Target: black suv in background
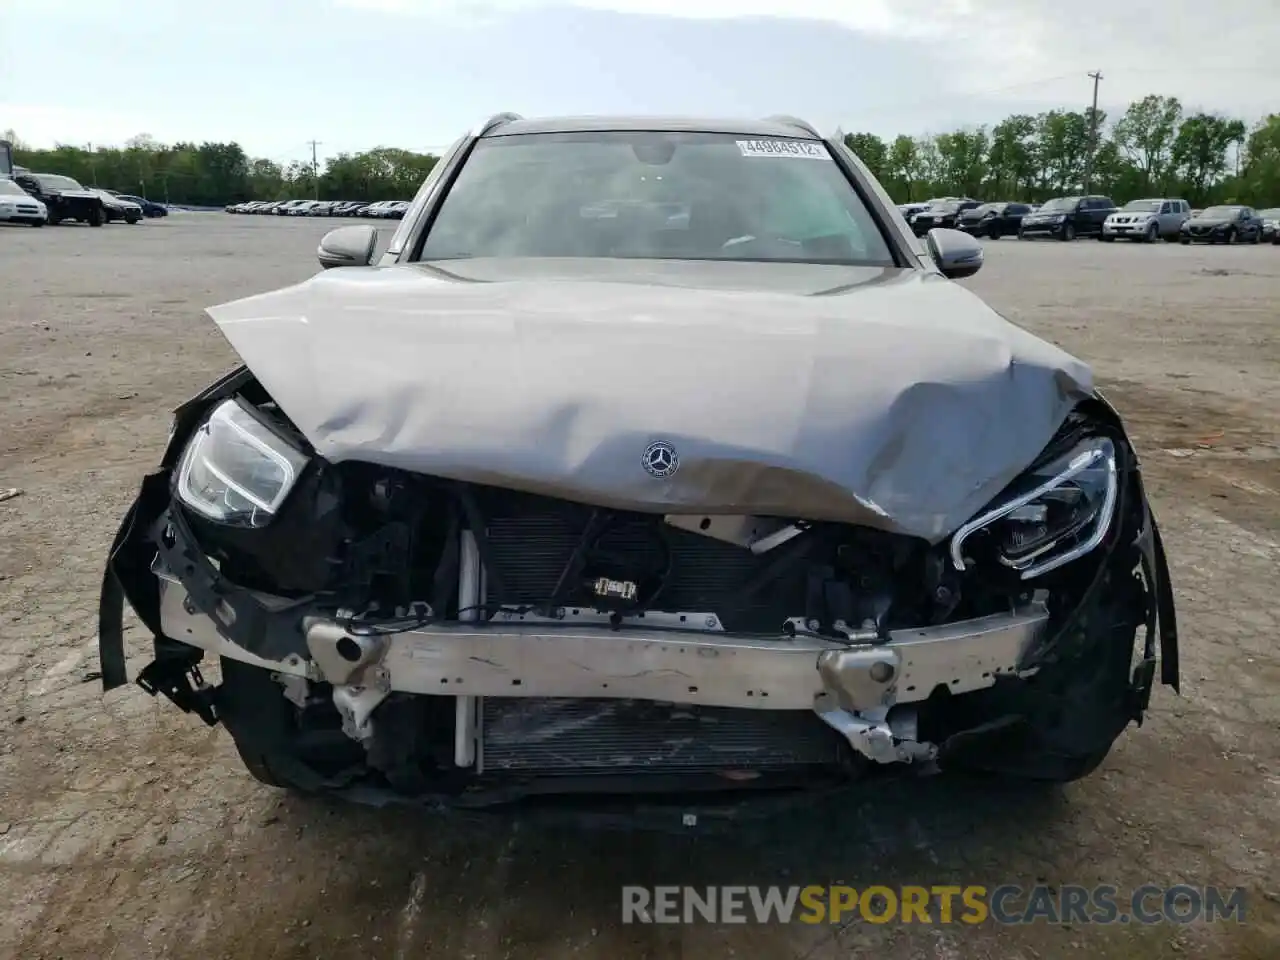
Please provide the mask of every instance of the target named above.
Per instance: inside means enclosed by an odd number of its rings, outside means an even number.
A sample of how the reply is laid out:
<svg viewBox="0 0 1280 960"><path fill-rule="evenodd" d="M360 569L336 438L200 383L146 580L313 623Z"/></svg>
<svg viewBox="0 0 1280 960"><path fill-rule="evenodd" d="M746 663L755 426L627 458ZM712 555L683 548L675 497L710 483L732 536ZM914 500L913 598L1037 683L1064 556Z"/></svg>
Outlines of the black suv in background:
<svg viewBox="0 0 1280 960"><path fill-rule="evenodd" d="M1095 195L1059 197L1049 200L1033 213L1024 216L1017 237L1051 236L1064 241L1072 240L1079 236L1101 236L1103 223L1117 208L1109 197Z"/></svg>
<svg viewBox="0 0 1280 960"><path fill-rule="evenodd" d="M1015 202L993 202L983 204L963 211L955 224L956 228L973 235L998 239L1002 236L1017 234L1025 216L1031 213L1030 204Z"/></svg>
<svg viewBox="0 0 1280 960"><path fill-rule="evenodd" d="M13 180L29 194L45 203L48 213L48 225L55 225L64 220L76 220L98 228L107 220L103 201L98 195L86 189L74 179L61 175L41 173L23 173L14 175Z"/></svg>
<svg viewBox="0 0 1280 960"><path fill-rule="evenodd" d="M930 230L936 228L955 228L960 214L970 209L980 206L982 202L977 200L956 198L932 201L928 207L910 216L909 223L915 235L922 238Z"/></svg>

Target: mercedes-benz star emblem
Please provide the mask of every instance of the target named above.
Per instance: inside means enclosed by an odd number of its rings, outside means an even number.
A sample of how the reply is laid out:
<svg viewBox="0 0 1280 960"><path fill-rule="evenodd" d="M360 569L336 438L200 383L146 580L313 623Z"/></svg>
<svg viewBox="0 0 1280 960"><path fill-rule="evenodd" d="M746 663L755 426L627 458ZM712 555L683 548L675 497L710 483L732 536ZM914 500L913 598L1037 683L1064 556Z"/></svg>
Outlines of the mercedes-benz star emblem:
<svg viewBox="0 0 1280 960"><path fill-rule="evenodd" d="M668 443L659 441L650 444L645 450L642 458L642 462L645 469L651 476L661 479L669 477L675 473L679 465L679 458L674 448Z"/></svg>

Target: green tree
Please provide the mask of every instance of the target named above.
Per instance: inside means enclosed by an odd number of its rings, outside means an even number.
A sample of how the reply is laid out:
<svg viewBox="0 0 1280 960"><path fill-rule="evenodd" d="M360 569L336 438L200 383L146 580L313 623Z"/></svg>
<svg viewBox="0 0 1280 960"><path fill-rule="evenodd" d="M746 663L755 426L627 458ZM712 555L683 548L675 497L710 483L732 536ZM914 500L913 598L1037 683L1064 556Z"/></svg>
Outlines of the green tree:
<svg viewBox="0 0 1280 960"><path fill-rule="evenodd" d="M1143 188L1146 192L1159 191L1165 188L1172 163L1172 155L1182 118L1182 106L1178 99L1153 94L1131 104L1116 125L1113 136L1116 143L1131 159L1141 172Z"/></svg>
<svg viewBox="0 0 1280 960"><path fill-rule="evenodd" d="M1246 131L1243 122L1212 114L1198 113L1182 122L1170 151L1172 169L1190 199L1196 203L1206 203L1212 186L1224 178L1227 170L1229 148L1243 139Z"/></svg>
<svg viewBox="0 0 1280 960"><path fill-rule="evenodd" d="M844 136L844 143L870 170L877 179L883 181L889 173L889 148L882 139L872 133L852 133Z"/></svg>

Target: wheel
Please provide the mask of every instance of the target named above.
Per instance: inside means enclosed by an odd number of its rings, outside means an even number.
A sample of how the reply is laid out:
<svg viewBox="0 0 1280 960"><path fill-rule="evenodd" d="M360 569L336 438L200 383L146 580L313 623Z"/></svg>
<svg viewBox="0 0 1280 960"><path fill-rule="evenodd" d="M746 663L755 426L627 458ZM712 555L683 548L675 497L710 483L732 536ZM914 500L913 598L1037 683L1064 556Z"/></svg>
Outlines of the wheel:
<svg viewBox="0 0 1280 960"><path fill-rule="evenodd" d="M321 791L329 778L340 779L345 771L366 766L364 747L337 729L300 730L297 708L284 697L282 689L268 671L226 658L221 658L222 683L218 690L217 708L224 726L230 734L245 767L254 778L269 786L304 793Z"/></svg>
<svg viewBox="0 0 1280 960"><path fill-rule="evenodd" d="M1189 238L1179 236L1179 243L1182 245L1189 245L1190 243Z"/></svg>
<svg viewBox="0 0 1280 960"><path fill-rule="evenodd" d="M1076 237L1076 229L1074 224L1068 222L1064 226L1061 233L1061 240L1065 242L1074 241Z"/></svg>
<svg viewBox="0 0 1280 960"><path fill-rule="evenodd" d="M86 222L93 227L98 227L102 226L106 219L104 211L102 207L95 207L90 212Z"/></svg>
<svg viewBox="0 0 1280 960"><path fill-rule="evenodd" d="M1025 233L1022 227L1019 227L1016 235L1018 240L1025 240L1026 238Z"/></svg>
<svg viewBox="0 0 1280 960"><path fill-rule="evenodd" d="M126 220L127 224L132 225L137 224L141 218L137 215L127 215Z"/></svg>
<svg viewBox="0 0 1280 960"><path fill-rule="evenodd" d="M1233 227L1227 231L1226 243L1231 244L1237 244L1238 236L1236 229Z"/></svg>
<svg viewBox="0 0 1280 960"><path fill-rule="evenodd" d="M1108 235L1100 233L1098 236L1098 240L1109 243L1115 241L1115 237Z"/></svg>
<svg viewBox="0 0 1280 960"><path fill-rule="evenodd" d="M988 238L994 241L1001 239L1002 234L1002 229L1000 225L992 223L989 227L987 232Z"/></svg>
<svg viewBox="0 0 1280 960"><path fill-rule="evenodd" d="M1147 228L1143 241L1149 244L1155 243L1159 236L1159 229L1157 224L1153 223Z"/></svg>
<svg viewBox="0 0 1280 960"><path fill-rule="evenodd" d="M45 221L39 220L34 220L30 222L30 226L37 228L43 227L45 225Z"/></svg>
<svg viewBox="0 0 1280 960"><path fill-rule="evenodd" d="M1255 231L1251 238L1250 243L1256 245L1261 242L1261 236L1259 231Z"/></svg>

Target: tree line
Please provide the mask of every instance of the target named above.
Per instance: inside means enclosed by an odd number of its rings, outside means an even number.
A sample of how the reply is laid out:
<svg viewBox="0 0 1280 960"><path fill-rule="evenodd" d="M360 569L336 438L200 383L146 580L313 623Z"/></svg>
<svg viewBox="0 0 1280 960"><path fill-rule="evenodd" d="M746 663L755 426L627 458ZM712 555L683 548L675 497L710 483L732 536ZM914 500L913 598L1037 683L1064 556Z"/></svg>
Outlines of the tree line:
<svg viewBox="0 0 1280 960"><path fill-rule="evenodd" d="M899 203L953 195L993 200L1016 199L1032 202L1086 190L1107 195L1121 203L1139 196L1179 195L1198 207L1222 201L1267 206L1280 204L1280 114L1272 114L1250 128L1241 119L1205 112L1186 113L1178 98L1150 95L1134 102L1112 123L1103 112L1052 110L1035 115L1017 113L990 127L980 126L933 135L884 139L872 133L851 133L844 138ZM255 199L306 198L368 200L411 198L439 157L390 147L332 156L316 171L310 164L249 157L238 143L161 144L145 134L133 138L123 147L84 148L62 144L47 150L31 149L9 130L4 137L14 142L14 162L33 170L68 175L84 182L171 203L210 206Z"/></svg>

